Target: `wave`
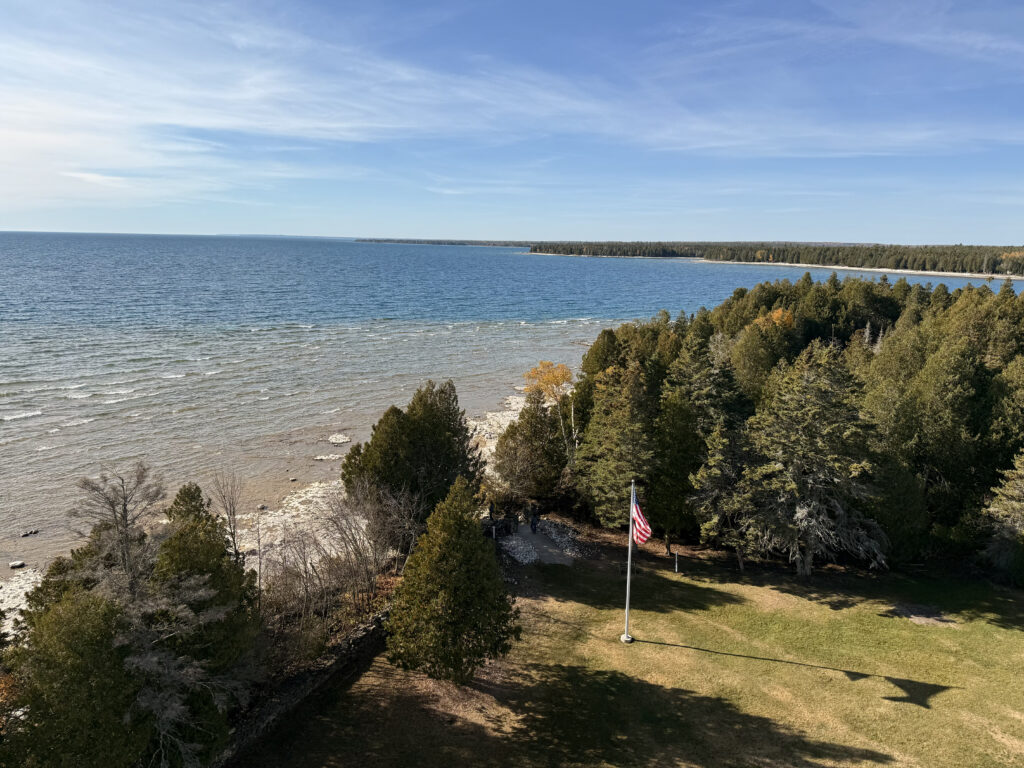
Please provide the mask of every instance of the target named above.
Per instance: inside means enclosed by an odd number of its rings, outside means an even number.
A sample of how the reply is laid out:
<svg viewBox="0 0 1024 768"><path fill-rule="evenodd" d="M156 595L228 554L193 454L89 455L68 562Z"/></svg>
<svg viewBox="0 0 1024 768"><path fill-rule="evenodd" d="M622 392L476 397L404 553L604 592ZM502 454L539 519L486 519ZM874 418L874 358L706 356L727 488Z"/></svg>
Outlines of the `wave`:
<svg viewBox="0 0 1024 768"><path fill-rule="evenodd" d="M70 393L65 396L67 399L85 399L91 397L93 393L84 392L76 392L78 391Z"/></svg>
<svg viewBox="0 0 1024 768"><path fill-rule="evenodd" d="M149 396L154 393L147 393L143 392L138 394L123 397L104 400L102 404L115 404L127 401L135 400L140 398Z"/></svg>
<svg viewBox="0 0 1024 768"><path fill-rule="evenodd" d="M109 396L118 395L125 395L130 394L136 390L132 387L131 389L121 390L113 390L101 393Z"/></svg>
<svg viewBox="0 0 1024 768"><path fill-rule="evenodd" d="M82 418L74 419L61 425L62 427L66 428L88 424L96 419L93 417L91 418Z"/></svg>
<svg viewBox="0 0 1024 768"><path fill-rule="evenodd" d="M18 420L42 415L42 411L37 410L37 411L19 413L6 416L0 416L0 421L6 422Z"/></svg>
<svg viewBox="0 0 1024 768"><path fill-rule="evenodd" d="M164 374L159 378L166 379L173 379L184 378L186 374L180 373L174 374Z"/></svg>

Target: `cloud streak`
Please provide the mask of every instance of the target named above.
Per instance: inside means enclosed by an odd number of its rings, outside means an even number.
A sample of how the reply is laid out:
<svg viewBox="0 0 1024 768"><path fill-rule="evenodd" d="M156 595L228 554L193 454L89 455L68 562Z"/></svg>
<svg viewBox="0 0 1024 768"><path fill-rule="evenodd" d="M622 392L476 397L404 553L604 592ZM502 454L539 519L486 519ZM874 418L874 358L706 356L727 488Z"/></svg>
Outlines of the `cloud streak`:
<svg viewBox="0 0 1024 768"><path fill-rule="evenodd" d="M1020 40L997 29L998 18L940 3L921 3L899 13L884 3L817 2L815 14L757 15L762 4L714 5L672 21L677 10L667 6L665 23L646 32L645 44L595 58L585 75L531 62L531 57L481 56L479 39L452 38L467 49L458 66L432 59L416 46L418 28L440 36L463 9L426 7L400 25L369 14L344 16L298 5L284 12L249 3L85 3L68 0L29 3L8 1L0 31L0 178L0 206L10 211L84 205L138 205L236 197L291 182L396 180L395 158L412 157L423 145L436 149L436 158L405 172L412 183L440 197L523 195L531 188L524 178L502 179L501 173L543 153L588 153L592 163L613 152L650 162L649 154L756 161L786 158L860 158L953 153L1024 144L1020 116L952 115L942 110L864 112L844 107L840 87L861 98L885 83L886 68L865 67L865 77L834 86L827 56L859 57L870 44L971 64L1012 80L1023 72ZM469 148L494 155L490 183L446 182L445 168ZM556 168L532 168L540 182Z"/></svg>

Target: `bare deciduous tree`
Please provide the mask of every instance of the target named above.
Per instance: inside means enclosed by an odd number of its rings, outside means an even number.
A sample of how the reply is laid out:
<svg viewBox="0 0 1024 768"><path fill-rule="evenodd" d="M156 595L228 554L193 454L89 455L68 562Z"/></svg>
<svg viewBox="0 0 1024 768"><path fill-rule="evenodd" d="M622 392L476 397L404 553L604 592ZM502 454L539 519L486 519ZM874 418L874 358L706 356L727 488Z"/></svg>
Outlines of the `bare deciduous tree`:
<svg viewBox="0 0 1024 768"><path fill-rule="evenodd" d="M241 560L241 554L238 544L239 537L238 522L238 516L245 492L245 482L236 472L217 471L213 476L212 485L212 496L218 513L224 518L233 555L236 560Z"/></svg>
<svg viewBox="0 0 1024 768"><path fill-rule="evenodd" d="M125 576L129 593L134 596L137 592L141 564L138 550L144 538L142 524L156 511L156 505L167 495L161 479L153 474L150 466L140 460L127 472L103 470L98 478L82 478L77 485L85 494L70 513L72 517L89 523L92 528L110 533L113 553Z"/></svg>
<svg viewBox="0 0 1024 768"><path fill-rule="evenodd" d="M327 534L319 541L324 551L324 565L333 569L338 582L347 588L356 611L369 610L375 597L378 576L384 569L395 546L394 536L388 535L368 536L368 519L383 517L382 495L373 488L360 482L351 494L338 491L328 496L323 503L323 519Z"/></svg>

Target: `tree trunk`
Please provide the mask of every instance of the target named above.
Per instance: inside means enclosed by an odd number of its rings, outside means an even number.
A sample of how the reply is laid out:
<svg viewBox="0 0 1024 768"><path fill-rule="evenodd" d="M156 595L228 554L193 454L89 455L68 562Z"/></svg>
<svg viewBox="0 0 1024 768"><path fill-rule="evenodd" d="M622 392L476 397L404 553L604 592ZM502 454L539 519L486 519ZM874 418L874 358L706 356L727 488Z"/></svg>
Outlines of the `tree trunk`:
<svg viewBox="0 0 1024 768"><path fill-rule="evenodd" d="M670 535L668 531L666 531L664 537L664 541L666 549L666 556L671 557L672 555L671 543L671 539Z"/></svg>
<svg viewBox="0 0 1024 768"><path fill-rule="evenodd" d="M558 413L560 425L560 429L566 454L567 463L571 462L572 456L572 452L570 448L570 439L567 433L560 402L556 401L556 408Z"/></svg>
<svg viewBox="0 0 1024 768"><path fill-rule="evenodd" d="M738 568L740 573L744 573L744 561L741 547L738 544L735 548L735 552L738 564Z"/></svg>
<svg viewBox="0 0 1024 768"><path fill-rule="evenodd" d="M797 571L798 576L808 579L811 577L813 565L813 553L809 548L805 547L799 551L796 561Z"/></svg>

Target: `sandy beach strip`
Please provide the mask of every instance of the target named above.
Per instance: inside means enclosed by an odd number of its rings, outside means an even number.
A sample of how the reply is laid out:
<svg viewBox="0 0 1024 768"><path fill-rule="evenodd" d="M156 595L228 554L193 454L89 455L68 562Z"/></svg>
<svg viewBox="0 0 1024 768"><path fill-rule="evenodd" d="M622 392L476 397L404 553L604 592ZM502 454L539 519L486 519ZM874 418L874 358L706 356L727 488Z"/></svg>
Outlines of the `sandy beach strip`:
<svg viewBox="0 0 1024 768"><path fill-rule="evenodd" d="M602 254L561 254L530 251L534 255L567 256L576 258L623 259L638 259L716 264L783 267L879 273L933 277L967 278L971 279L1024 281L1024 275L1018 275L991 273L937 271L889 268L810 264L812 263L776 261L764 262L708 259L697 257L675 256L622 256Z"/></svg>
<svg viewBox="0 0 1024 768"><path fill-rule="evenodd" d="M898 269L892 268L862 267L812 264L799 262L760 262L715 260L691 257L667 257L673 260L683 260L711 264L754 265L760 266L797 267L844 271L866 272L931 277L971 278L989 280L999 280L1024 281L1024 276L1018 275L987 273L937 271Z"/></svg>

